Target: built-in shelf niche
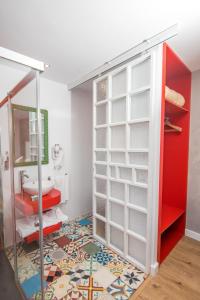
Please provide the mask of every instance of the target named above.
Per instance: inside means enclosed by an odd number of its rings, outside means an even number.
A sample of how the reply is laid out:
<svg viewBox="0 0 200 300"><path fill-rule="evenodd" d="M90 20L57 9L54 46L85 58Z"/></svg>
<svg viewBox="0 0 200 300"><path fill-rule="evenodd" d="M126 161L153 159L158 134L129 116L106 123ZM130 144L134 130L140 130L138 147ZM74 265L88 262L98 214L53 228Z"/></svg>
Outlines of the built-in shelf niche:
<svg viewBox="0 0 200 300"><path fill-rule="evenodd" d="M150 91L149 89L142 92L134 94L130 96L130 120L140 119L143 118L149 118L150 99Z"/></svg>
<svg viewBox="0 0 200 300"><path fill-rule="evenodd" d="M129 164L138 165L147 166L148 164L148 153L146 152L131 152L128 154L129 158Z"/></svg>
<svg viewBox="0 0 200 300"><path fill-rule="evenodd" d="M96 96L97 102L102 101L108 98L108 79L106 78L102 79L101 81L97 82L96 89Z"/></svg>
<svg viewBox="0 0 200 300"><path fill-rule="evenodd" d="M150 58L147 58L147 59L143 61L136 65L132 66L131 71L131 90L133 91L140 88L147 86L149 86L151 81L151 76L150 72L151 68L150 65L151 61Z"/></svg>
<svg viewBox="0 0 200 300"><path fill-rule="evenodd" d="M149 122L143 122L139 123L131 124L129 125L130 133L130 147L131 149L144 148L148 148L149 146Z"/></svg>
<svg viewBox="0 0 200 300"><path fill-rule="evenodd" d="M126 97L121 97L123 98L114 99L116 100L111 101L111 123L123 122L126 121Z"/></svg>
<svg viewBox="0 0 200 300"><path fill-rule="evenodd" d="M129 208L128 209L128 229L137 234L143 237L146 237L146 229L147 219L147 215L142 212Z"/></svg>
<svg viewBox="0 0 200 300"><path fill-rule="evenodd" d="M97 127L99 125L103 125L107 123L107 103L103 103L103 104L97 106L96 109L96 123Z"/></svg>
<svg viewBox="0 0 200 300"><path fill-rule="evenodd" d="M113 198L123 201L125 200L125 184L120 182L115 181L111 180L113 181L110 181L110 196Z"/></svg>
<svg viewBox="0 0 200 300"><path fill-rule="evenodd" d="M124 226L124 206L114 202L110 201L110 210L109 208L110 214L110 220L115 223L119 225Z"/></svg>
<svg viewBox="0 0 200 300"><path fill-rule="evenodd" d="M112 97L118 96L118 95L126 93L127 87L127 73L126 69L124 69L119 72L115 73L112 77Z"/></svg>
<svg viewBox="0 0 200 300"><path fill-rule="evenodd" d="M111 132L111 148L114 149L121 149L126 147L126 126L124 125L120 125L116 126L113 126L110 128Z"/></svg>
<svg viewBox="0 0 200 300"><path fill-rule="evenodd" d="M129 203L139 207L145 208L146 210L147 206L147 189L145 188L140 187L132 185L129 185L128 188L128 196L129 194L128 201Z"/></svg>

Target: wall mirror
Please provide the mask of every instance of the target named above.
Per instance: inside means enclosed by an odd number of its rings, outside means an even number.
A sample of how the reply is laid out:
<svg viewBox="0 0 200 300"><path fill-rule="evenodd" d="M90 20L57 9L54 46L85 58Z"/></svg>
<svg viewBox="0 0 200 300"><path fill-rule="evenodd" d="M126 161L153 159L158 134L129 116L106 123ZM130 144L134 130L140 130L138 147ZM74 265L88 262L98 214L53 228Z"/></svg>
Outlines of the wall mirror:
<svg viewBox="0 0 200 300"><path fill-rule="evenodd" d="M37 164L37 118L36 109L31 107L16 105L12 104L13 126L13 141L14 147L13 151L14 161L15 167L20 166L29 166ZM48 164L48 111L41 109L41 127L42 139L41 143L42 151L42 164Z"/></svg>

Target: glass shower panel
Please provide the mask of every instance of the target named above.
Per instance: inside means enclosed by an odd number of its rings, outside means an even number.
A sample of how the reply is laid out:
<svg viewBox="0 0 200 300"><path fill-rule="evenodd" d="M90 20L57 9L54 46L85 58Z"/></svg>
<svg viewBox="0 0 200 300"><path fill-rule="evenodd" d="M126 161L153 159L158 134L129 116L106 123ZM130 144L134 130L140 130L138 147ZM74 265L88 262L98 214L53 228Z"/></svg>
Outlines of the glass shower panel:
<svg viewBox="0 0 200 300"><path fill-rule="evenodd" d="M39 148L38 140L39 130L38 125L37 102L37 79L34 73L31 81L12 98L12 105L13 137L14 176L14 189L15 207L16 227L17 253L17 279L27 299L31 298L38 293L41 293L41 281L43 270L43 258L41 255L40 245L42 241L40 234L41 221L39 199L39 189L40 185L38 171L40 161L38 155L39 155L38 146ZM34 285L34 288L30 289L30 285ZM45 287L47 283L43 282L43 286ZM42 158L42 147L41 149L41 160ZM42 131L41 133L41 141L42 139Z"/></svg>

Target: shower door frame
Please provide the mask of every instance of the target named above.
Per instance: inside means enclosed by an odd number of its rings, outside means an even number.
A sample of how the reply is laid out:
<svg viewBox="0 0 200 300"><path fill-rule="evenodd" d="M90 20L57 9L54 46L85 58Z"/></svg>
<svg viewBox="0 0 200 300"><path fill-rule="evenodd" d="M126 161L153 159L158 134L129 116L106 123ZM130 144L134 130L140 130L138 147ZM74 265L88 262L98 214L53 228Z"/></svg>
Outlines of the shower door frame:
<svg viewBox="0 0 200 300"><path fill-rule="evenodd" d="M45 64L42 62L23 55L5 48L0 47L0 58L28 67L32 70L10 91L8 93L6 97L0 101L0 108L7 103L8 105L9 134L9 139L10 165L9 163L11 182L11 196L12 216L13 226L14 260L14 268L15 278L16 284L23 296L26 298L19 282L18 279L16 241L16 225L15 208L14 185L14 172L13 149L13 124L11 102L12 98L25 87L34 79L36 79L36 98L37 120L38 118L37 127L37 131L38 133L37 138L38 146L37 150L38 160L38 198L39 206L38 213L40 226L39 227L39 238L40 260L40 269L41 291L42 300L44 299L43 274L44 276L43 251L43 228L42 205L42 171L41 164L42 160L40 148L41 148L41 132L40 99L40 73L44 72L45 68Z"/></svg>

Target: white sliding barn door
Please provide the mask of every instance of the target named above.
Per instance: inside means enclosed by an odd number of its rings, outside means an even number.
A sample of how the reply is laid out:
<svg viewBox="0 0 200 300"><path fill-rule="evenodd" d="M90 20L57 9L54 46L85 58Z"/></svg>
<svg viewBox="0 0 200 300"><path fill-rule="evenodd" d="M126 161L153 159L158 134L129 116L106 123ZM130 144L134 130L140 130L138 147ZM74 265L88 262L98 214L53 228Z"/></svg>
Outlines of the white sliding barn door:
<svg viewBox="0 0 200 300"><path fill-rule="evenodd" d="M151 169L153 165L150 161L150 153L153 149L150 138L154 129L151 123L153 118L153 79L155 71L152 54L150 52L115 70L110 72L94 81L94 175L93 198L94 222L94 236L145 271L149 273L150 265L150 255L151 215L152 188L153 182L149 176L153 173Z"/></svg>

